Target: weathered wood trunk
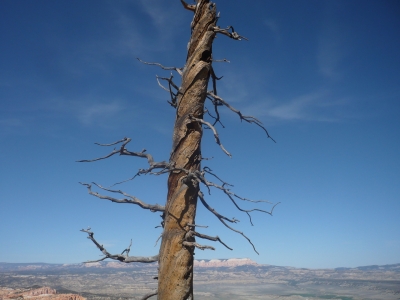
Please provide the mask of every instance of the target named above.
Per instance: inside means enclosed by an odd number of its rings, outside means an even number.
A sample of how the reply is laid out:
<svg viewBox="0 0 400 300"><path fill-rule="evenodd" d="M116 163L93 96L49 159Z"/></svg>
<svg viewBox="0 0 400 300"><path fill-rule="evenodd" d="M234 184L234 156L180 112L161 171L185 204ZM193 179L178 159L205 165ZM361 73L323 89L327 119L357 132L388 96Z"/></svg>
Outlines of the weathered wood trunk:
<svg viewBox="0 0 400 300"><path fill-rule="evenodd" d="M214 4L206 0L199 0L196 7L192 24L192 33L188 48L188 53L185 67L183 72L180 90L177 98L176 117L173 134L173 143L171 152L170 161L174 163L176 168L182 168L192 171L200 169L201 151L202 125L189 117L203 118L204 107L211 70L211 64L212 44L216 33L212 29L216 24L216 8ZM198 185L185 179L187 174L182 171L170 172L168 180L168 191L166 207L164 218L164 228L159 259L158 300L176 300L193 299L193 260L194 248L183 246L186 233L189 229L187 224L194 224L196 211L198 193L199 189Z"/></svg>

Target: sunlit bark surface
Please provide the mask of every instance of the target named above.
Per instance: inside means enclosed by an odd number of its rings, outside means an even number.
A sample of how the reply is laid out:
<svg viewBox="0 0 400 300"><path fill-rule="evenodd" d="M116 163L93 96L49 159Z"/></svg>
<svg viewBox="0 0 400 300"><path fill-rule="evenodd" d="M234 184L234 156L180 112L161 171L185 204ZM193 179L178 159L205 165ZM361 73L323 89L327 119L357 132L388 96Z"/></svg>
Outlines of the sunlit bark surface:
<svg viewBox="0 0 400 300"><path fill-rule="evenodd" d="M212 43L216 33L212 30L216 25L216 9L215 4L204 0L199 2L194 9L194 17L191 25L192 33L188 48L187 60L182 76L182 82L177 100L176 117L173 134L173 143L171 152L170 161L174 163L176 168L182 168L192 171L200 169L201 151L202 125L190 118L203 118L204 106L211 69L211 63ZM158 299L167 300L193 299L193 247L187 247L183 245L185 235L188 230L187 224L194 224L199 188L197 183L186 179L186 172L174 171L168 177L168 194L165 212L164 227L159 258L159 272Z"/></svg>

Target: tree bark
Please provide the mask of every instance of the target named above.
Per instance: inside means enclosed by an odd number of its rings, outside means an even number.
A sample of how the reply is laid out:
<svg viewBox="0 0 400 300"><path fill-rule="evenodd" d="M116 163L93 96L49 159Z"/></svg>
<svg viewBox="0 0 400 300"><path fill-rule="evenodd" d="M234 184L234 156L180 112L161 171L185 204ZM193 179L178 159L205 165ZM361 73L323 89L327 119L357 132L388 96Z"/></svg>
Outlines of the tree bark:
<svg viewBox="0 0 400 300"><path fill-rule="evenodd" d="M201 155L202 124L190 118L192 117L202 119L204 112L204 104L207 94L207 88L211 72L212 54L212 44L216 34L213 29L216 25L217 18L216 13L216 5L207 0L198 0L194 12L193 20L191 25L192 33L188 48L187 60L182 75L182 81L176 104L176 117L173 134L173 143L169 162L174 163L175 167L191 171L200 170ZM172 171L168 179L168 192L164 220L164 228L159 258L158 293L158 300L178 300L193 299L193 262L194 248L183 245L183 241L194 241L195 238L185 239L185 235L189 229L188 224L195 224L195 217L199 188L197 183L190 180L190 176L183 171Z"/></svg>

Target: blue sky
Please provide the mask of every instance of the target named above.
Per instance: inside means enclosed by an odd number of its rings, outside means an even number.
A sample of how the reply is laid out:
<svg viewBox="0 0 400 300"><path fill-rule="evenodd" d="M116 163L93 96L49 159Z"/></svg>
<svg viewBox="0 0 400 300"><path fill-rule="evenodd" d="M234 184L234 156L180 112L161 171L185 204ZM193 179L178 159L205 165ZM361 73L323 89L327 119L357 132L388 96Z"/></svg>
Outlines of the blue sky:
<svg viewBox="0 0 400 300"><path fill-rule="evenodd" d="M398 1L231 1L217 1L221 27L231 25L250 41L234 41L219 35L213 46L214 59L228 59L231 63L214 63L217 76L224 76L218 87L219 95L246 114L253 115L261 120L278 143L272 143L258 127L240 122L237 116L226 110L221 111L225 129L219 128L221 142L234 155L230 160L214 142L210 131L205 131L202 149L205 157L215 157L205 163L226 181L234 184L234 192L248 198L280 202L272 217L258 213L253 214L254 226L218 191L207 197L209 204L228 217L235 217L241 221L235 228L249 235L260 255L255 254L244 238L228 230L199 204L196 223L210 226L203 233L218 236L235 250L230 251L216 243L216 251L196 251L196 258L248 257L264 264L314 268L350 267L400 262L400 33L400 5ZM175 111L166 103L170 95L158 87L155 76L169 76L169 72L139 63L136 58L179 67L184 65L192 15L181 7L180 1L141 0L127 1L23 1L3 0L0 4L0 171L0 262L31 262L72 263L99 258L100 253L79 229L91 226L97 238L112 252L121 252L133 240L132 255L153 255L157 253L159 214L143 211L136 206L115 204L90 196L78 182L95 182L107 186L130 177L146 165L144 160L118 156L98 163L75 163L76 160L93 158L107 154L111 150L96 146L94 142L109 143L127 136L132 138L129 149L137 152L145 148L159 161L169 159ZM119 187L147 202L164 204L166 195L166 177L143 176Z"/></svg>

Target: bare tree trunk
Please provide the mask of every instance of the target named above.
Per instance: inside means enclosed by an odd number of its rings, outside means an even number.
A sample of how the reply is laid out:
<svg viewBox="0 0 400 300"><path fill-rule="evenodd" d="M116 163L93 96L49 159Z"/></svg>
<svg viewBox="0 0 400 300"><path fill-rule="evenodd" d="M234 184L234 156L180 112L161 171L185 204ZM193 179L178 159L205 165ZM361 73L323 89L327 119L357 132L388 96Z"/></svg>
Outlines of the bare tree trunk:
<svg viewBox="0 0 400 300"><path fill-rule="evenodd" d="M144 295L144 300L158 294L158 300L193 300L193 274L194 248L215 250L212 246L196 244L194 236L220 243L231 250L218 236L210 236L195 231L195 217L198 197L207 210L215 216L224 226L241 235L249 242L258 255L255 246L245 234L230 225L238 222L237 218L229 218L219 213L209 205L199 187L200 182L209 190L214 188L223 192L240 212L246 213L252 223L250 213L257 211L271 215L274 208L278 203L274 204L270 211L258 208L244 209L236 201L244 201L252 203L271 203L265 200L251 200L240 196L230 190L231 185L214 174L208 167L200 168L202 158L201 151L202 125L206 126L212 130L216 142L224 153L231 156L222 144L214 125L220 123L219 106L224 106L237 115L241 121L256 125L265 131L268 137L274 141L260 121L254 117L244 115L219 96L216 90L216 78L212 66L212 44L217 32L235 40L247 39L235 32L232 26L221 28L217 26L216 5L208 0L196 0L197 5L188 5L185 1L181 0L184 7L194 13L186 63L184 69L173 67L165 67L158 63L141 62L150 65L156 65L165 70L175 70L183 77L180 89L172 81L172 77L160 79L168 81L171 98L170 104L176 108L176 118L173 133L173 143L169 161L154 161L153 156L144 150L140 152L129 151L126 146L132 139L126 137L113 143L96 145L109 147L120 144L119 148L104 156L78 162L92 162L105 159L115 155L122 155L146 159L149 166L147 169L139 169L136 175L126 181L131 180L142 174L159 175L169 173L168 182L168 192L166 205L149 204L123 191L104 187L94 182L94 187L108 193L122 195L122 199L92 191L92 184L82 183L92 196L118 203L123 203L136 205L146 210L163 212L163 229L161 247L158 255L142 257L129 255L132 243L120 254L111 254L95 238L91 228L81 229L105 256L95 261L111 259L127 263L136 262L146 263L159 261L158 290ZM210 98L215 110L214 124L203 120L205 99ZM212 91L207 91L210 75L213 81ZM206 174L216 178L217 182L206 180Z"/></svg>
<svg viewBox="0 0 400 300"><path fill-rule="evenodd" d="M173 135L173 142L170 160L176 167L191 171L200 170L201 152L202 124L192 119L194 118L203 119L204 105L207 94L207 88L211 72L212 52L212 44L216 34L213 29L216 25L216 5L206 0L199 0L196 7L183 3L186 8L194 11L194 17L191 25L192 33L188 48L187 60L182 76L182 81L177 100L177 112ZM184 241L194 241L193 237L187 239L186 235L189 230L188 224L194 224L199 190L198 182L190 179L184 171L172 171L168 179L168 192L164 220L164 228L159 258L158 293L158 300L176 300L193 299L193 261L194 247L184 245Z"/></svg>

